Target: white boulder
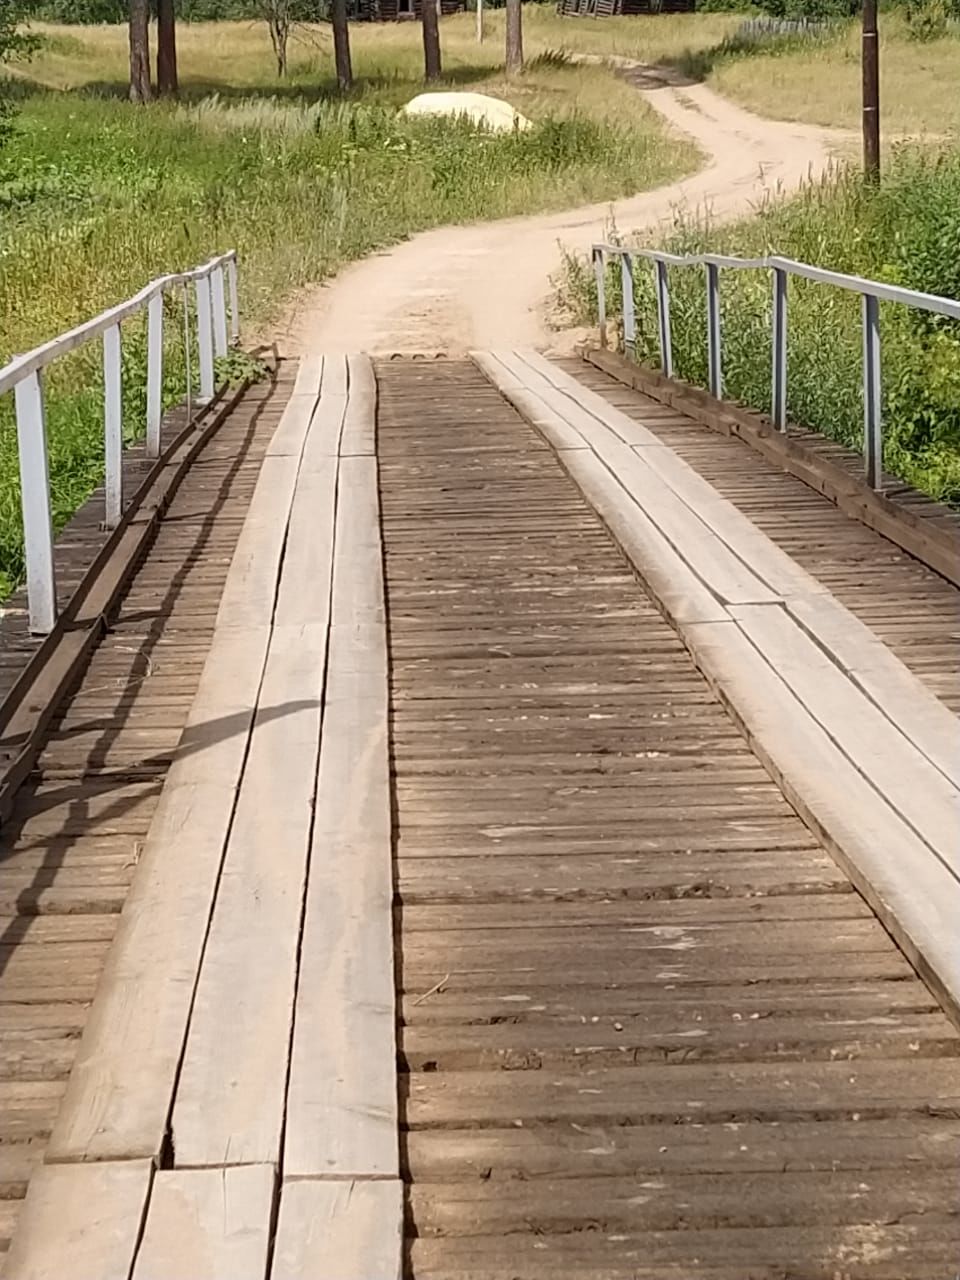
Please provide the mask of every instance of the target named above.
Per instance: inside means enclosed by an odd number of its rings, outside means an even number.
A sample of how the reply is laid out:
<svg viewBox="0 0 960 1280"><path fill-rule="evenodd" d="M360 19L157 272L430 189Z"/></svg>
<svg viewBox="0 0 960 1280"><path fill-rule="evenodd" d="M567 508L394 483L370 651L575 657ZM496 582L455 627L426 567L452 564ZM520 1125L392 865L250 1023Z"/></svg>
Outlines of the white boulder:
<svg viewBox="0 0 960 1280"><path fill-rule="evenodd" d="M532 126L530 122L505 101L483 94L467 92L433 92L418 95L402 108L403 113L409 115L443 115L455 117L465 117L494 131L526 130Z"/></svg>

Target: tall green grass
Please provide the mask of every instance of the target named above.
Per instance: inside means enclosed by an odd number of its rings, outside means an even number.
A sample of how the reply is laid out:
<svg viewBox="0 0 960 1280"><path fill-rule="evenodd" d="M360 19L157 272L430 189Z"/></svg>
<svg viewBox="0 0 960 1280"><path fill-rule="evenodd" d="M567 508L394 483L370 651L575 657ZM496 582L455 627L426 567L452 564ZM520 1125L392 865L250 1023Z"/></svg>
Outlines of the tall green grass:
<svg viewBox="0 0 960 1280"><path fill-rule="evenodd" d="M774 253L828 268L960 299L960 151L932 154L915 148L899 151L879 191L864 187L858 172L845 168L802 190L795 199L763 207L754 218L722 228L680 222L660 246L683 254L709 250L749 257ZM884 440L884 460L888 470L937 499L960 504L960 324L902 306L881 304ZM791 418L857 449L862 443L862 340L859 296L793 278L788 297L788 408ZM724 386L727 394L759 409L769 409L772 299L769 272L721 271ZM703 387L707 379L705 285L701 270L670 268L671 315L676 373ZM659 360L655 293L650 269L640 263L636 278L639 359L653 363ZM562 299L573 314L583 320L596 318L591 271L585 262L569 259L561 287ZM617 298L618 275L611 274L610 287Z"/></svg>
<svg viewBox="0 0 960 1280"><path fill-rule="evenodd" d="M463 122L400 116L367 88L356 102L306 101L300 98L215 96L179 107L160 104L145 111L112 97L50 93L25 98L17 136L0 154L0 361L30 348L124 298L160 273L193 265L228 247L239 250L242 315L262 331L280 301L299 286L325 278L342 264L432 225L512 215L613 197L667 180L696 163L693 149L667 142L643 114L619 124L583 114L545 115L528 131L496 136ZM99 481L102 471L100 347L96 344L52 368L46 386L55 521L59 527ZM11 396L0 403L0 588L17 580L22 570L22 538ZM127 422L142 424L145 345L141 325L123 329ZM182 311L174 299L168 321L169 396L183 387ZM561 68L541 72L562 90L563 77L582 73ZM387 95L403 97L403 86L390 84Z"/></svg>

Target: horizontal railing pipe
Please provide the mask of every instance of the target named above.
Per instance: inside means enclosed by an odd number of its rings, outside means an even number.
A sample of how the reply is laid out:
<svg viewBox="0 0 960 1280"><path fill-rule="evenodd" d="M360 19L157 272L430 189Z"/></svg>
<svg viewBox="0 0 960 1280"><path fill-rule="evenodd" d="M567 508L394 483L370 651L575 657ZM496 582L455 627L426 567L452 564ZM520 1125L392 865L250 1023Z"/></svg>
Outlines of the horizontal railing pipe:
<svg viewBox="0 0 960 1280"><path fill-rule="evenodd" d="M867 483L877 491L883 488L881 395L882 389L879 302L891 302L960 321L960 300L828 270L775 255L752 258L706 253L683 255L655 249L631 248L605 243L593 244L591 255L597 287L598 314L601 322L601 345L606 345L606 322L605 269L608 258L620 257L624 291L624 327L635 333L632 262L637 258L652 262L655 268L661 369L668 378L673 376L670 323L669 267L697 267L705 269L707 284L707 348L710 391L719 399L722 395L722 338L719 279L721 270L766 270L773 274L772 332L771 419L780 432L787 429L787 282L792 276L859 295L862 300L863 355L864 471Z"/></svg>
<svg viewBox="0 0 960 1280"><path fill-rule="evenodd" d="M0 369L0 395L14 391L17 429L29 625L32 634L49 634L57 619L50 494L42 374L47 365L98 337L103 343L104 395L103 405L105 486L104 527L114 529L123 515L122 466L122 323L143 311L147 311L146 453L149 458L159 457L163 378L163 296L171 290L194 284L197 301L197 332L202 400L208 401L215 393L215 358L227 355L228 340L239 340L236 252L229 250L199 267L155 279L131 298L22 355L17 355ZM188 402L190 398L189 315L185 317ZM227 306L228 294L230 318L228 339Z"/></svg>

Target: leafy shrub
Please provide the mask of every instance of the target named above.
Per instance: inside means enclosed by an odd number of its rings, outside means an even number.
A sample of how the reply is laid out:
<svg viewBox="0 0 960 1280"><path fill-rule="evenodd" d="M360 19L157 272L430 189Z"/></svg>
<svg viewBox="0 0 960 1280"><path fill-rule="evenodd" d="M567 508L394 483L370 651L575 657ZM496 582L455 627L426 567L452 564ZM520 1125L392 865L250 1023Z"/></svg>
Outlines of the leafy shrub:
<svg viewBox="0 0 960 1280"><path fill-rule="evenodd" d="M774 253L836 270L960 299L960 150L932 155L918 148L898 152L879 190L865 187L858 173L844 169L808 186L791 201L769 204L751 221L720 229L680 222L661 246L683 254L710 249L749 257ZM881 309L884 460L889 470L936 498L960 505L960 322L896 304L883 303ZM788 409L793 419L859 449L862 438L860 299L856 295L795 278L789 284L788 367ZM726 393L761 410L769 407L771 293L769 272L721 272L724 377ZM705 289L702 272L689 268L670 268L674 366L681 377L700 385L707 383ZM659 361L655 295L651 269L641 261L636 272L637 358ZM560 298L579 320L596 319L591 270L587 262L568 258ZM611 309L617 304L618 273L611 275Z"/></svg>

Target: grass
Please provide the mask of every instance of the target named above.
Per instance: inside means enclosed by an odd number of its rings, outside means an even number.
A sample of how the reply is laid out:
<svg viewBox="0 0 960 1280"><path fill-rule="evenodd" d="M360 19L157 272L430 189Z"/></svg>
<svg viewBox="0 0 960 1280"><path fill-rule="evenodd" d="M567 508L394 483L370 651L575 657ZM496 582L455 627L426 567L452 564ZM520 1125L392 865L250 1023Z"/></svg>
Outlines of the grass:
<svg viewBox="0 0 960 1280"><path fill-rule="evenodd" d="M261 331L287 294L304 284L322 279L346 262L428 226L520 214L612 198L667 181L697 166L693 148L666 137L639 95L598 66L566 66L562 58L533 59L522 79L508 87L494 64L503 43L493 34L481 50L469 42L466 18L443 24L449 82L507 96L536 126L528 132L494 137L460 123L399 117L394 108L421 89L419 27L354 28L357 91L346 101L329 98L332 53L323 30L306 30L296 44L289 80L277 84L265 29L249 24L185 27L181 35L183 102L138 109L123 100L125 32L118 28L40 28L45 44L33 64L18 69L20 112L16 136L0 154L0 359L30 348L133 292L158 273L201 262L213 252L235 246L241 258L242 311ZM101 478L102 459L100 352L95 346L57 363L46 382L55 523L60 527ZM0 405L0 587L15 582L23 567L12 397ZM145 345L142 330L132 322L124 331L127 422L143 422L142 385ZM183 385L182 314L174 301L169 316L170 397Z"/></svg>
<svg viewBox="0 0 960 1280"><path fill-rule="evenodd" d="M785 40L778 50L716 57L708 77L709 85L760 115L792 121L859 130L861 105L860 34L857 24L842 24L828 40ZM910 39L907 23L895 12L881 15L881 101L883 126L888 135L960 135L960 94L947 90L960 82L960 29L928 43Z"/></svg>
<svg viewBox="0 0 960 1280"><path fill-rule="evenodd" d="M856 171L844 169L784 203L769 205L751 220L721 228L680 224L666 246L682 253L709 249L748 257L775 253L845 272L960 298L960 151L933 152L912 146L895 155L880 191L865 189ZM892 304L881 304L883 379L884 460L888 470L937 499L960 505L960 324ZM862 438L860 302L856 295L795 279L789 285L788 366L788 408L791 418L859 450ZM724 377L726 394L762 410L769 409L771 284L768 272L721 272ZM683 379L706 386L705 290L701 271L671 267L671 315L676 371ZM638 358L658 363L656 304L649 268L637 270ZM596 320L592 276L588 263L568 260L561 299L578 321Z"/></svg>

